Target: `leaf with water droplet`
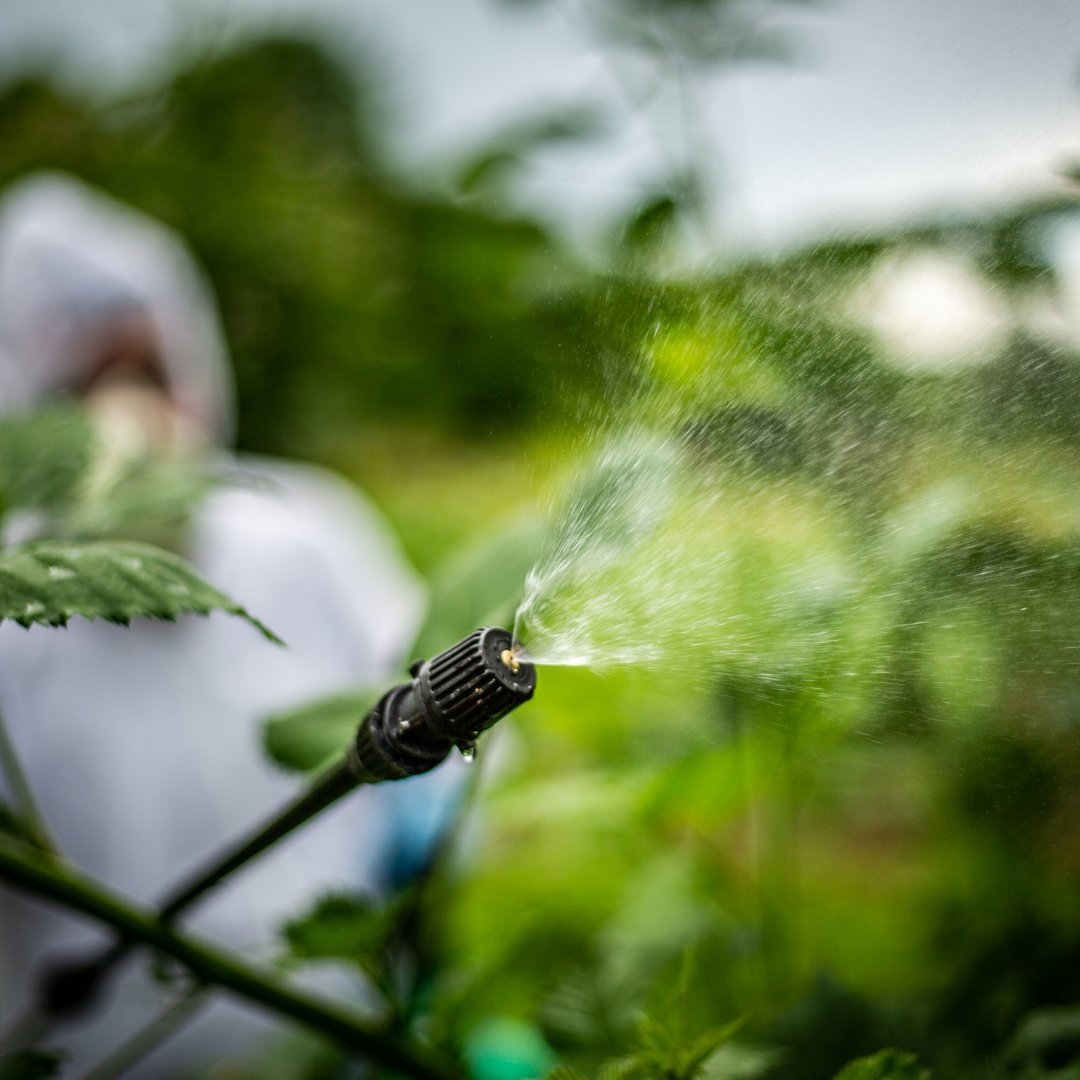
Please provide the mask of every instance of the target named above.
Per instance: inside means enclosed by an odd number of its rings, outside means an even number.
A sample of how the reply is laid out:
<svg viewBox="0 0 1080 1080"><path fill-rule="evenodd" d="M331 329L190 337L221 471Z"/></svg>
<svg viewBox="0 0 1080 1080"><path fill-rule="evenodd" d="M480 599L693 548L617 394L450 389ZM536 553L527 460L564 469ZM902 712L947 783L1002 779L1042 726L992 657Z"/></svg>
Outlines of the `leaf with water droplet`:
<svg viewBox="0 0 1080 1080"><path fill-rule="evenodd" d="M134 617L172 621L185 614L207 615L218 610L244 618L270 640L281 643L271 631L228 596L200 578L191 566L174 554L141 543L105 541L36 541L0 553L0 620L9 619L27 627L33 624L64 626L74 615L127 625Z"/></svg>

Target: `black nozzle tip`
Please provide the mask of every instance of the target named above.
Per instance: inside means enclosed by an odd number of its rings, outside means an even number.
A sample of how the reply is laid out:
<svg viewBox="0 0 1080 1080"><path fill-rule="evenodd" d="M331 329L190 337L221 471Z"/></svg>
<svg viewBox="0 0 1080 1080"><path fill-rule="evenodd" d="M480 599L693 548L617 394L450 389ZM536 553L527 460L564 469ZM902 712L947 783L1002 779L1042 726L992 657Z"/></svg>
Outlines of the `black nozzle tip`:
<svg viewBox="0 0 1080 1080"><path fill-rule="evenodd" d="M515 659L512 635L502 628L489 627L480 629L425 664L418 679L426 703L437 725L446 736L456 741L470 741L508 713L532 697L536 684L536 671L534 665Z"/></svg>
<svg viewBox="0 0 1080 1080"><path fill-rule="evenodd" d="M507 630L497 627L488 627L478 631L485 661L503 685L520 698L520 703L531 698L535 690L537 677L535 666L520 658L518 649L515 647L512 636Z"/></svg>
<svg viewBox="0 0 1080 1080"><path fill-rule="evenodd" d="M533 696L536 685L535 666L518 658L510 632L496 627L483 627L449 648L409 670L414 679L386 694L359 727L352 752L357 771L372 780L397 779L425 772L439 764L455 745L464 748L474 743L479 735Z"/></svg>

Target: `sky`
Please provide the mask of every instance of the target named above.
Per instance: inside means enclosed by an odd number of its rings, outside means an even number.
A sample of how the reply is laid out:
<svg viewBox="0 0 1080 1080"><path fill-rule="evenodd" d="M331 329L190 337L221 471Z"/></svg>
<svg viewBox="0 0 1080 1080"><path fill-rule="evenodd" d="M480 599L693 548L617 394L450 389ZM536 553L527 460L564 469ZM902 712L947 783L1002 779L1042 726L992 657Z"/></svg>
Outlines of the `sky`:
<svg viewBox="0 0 1080 1080"><path fill-rule="evenodd" d="M377 56L393 116L390 150L405 172L427 177L449 169L507 123L541 112L595 105L610 119L607 134L586 146L553 148L538 155L521 181L519 201L557 223L567 234L584 236L641 200L688 148L704 169L713 212L702 244L730 243L769 251L837 230L885 225L911 215L1002 201L1056 189L1063 165L1080 161L1080 2L1067 0L826 0L791 7L775 17L799 45L796 60L695 80L681 110L670 92L644 102L631 91L641 73L583 32L578 0L526 4L497 0L0 0L0 73L13 72L40 54L51 56L74 85L99 88L151 69L179 43L190 45L208 35L221 40L266 24L317 24L346 56Z"/></svg>

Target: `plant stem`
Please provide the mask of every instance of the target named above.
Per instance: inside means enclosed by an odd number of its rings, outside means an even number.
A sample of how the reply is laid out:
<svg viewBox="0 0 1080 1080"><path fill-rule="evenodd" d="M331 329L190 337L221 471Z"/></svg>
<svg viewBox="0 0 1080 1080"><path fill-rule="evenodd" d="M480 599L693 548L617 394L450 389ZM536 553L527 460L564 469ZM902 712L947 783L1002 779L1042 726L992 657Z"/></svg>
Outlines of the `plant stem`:
<svg viewBox="0 0 1080 1080"><path fill-rule="evenodd" d="M273 973L263 971L241 959L190 936L173 931L145 911L77 873L47 861L29 848L0 839L0 876L16 886L79 911L112 926L128 938L153 947L181 962L202 984L220 986L244 998L304 1024L382 1065L414 1080L448 1080L458 1074L445 1064L431 1059L427 1053L371 1027L351 1011L283 984Z"/></svg>
<svg viewBox="0 0 1080 1080"><path fill-rule="evenodd" d="M122 1075L175 1033L208 1002L210 994L205 986L198 986L169 1005L106 1058L83 1075L82 1080L111 1080Z"/></svg>
<svg viewBox="0 0 1080 1080"><path fill-rule="evenodd" d="M291 802L257 827L253 833L244 837L221 853L214 856L208 864L170 891L159 907L158 916L162 921L171 921L231 874L256 858L269 848L312 819L329 806L367 780L346 757L327 770L307 787Z"/></svg>
<svg viewBox="0 0 1080 1080"><path fill-rule="evenodd" d="M54 856L59 850L44 817L9 735L2 715L0 715L0 768L9 783L22 824L37 845Z"/></svg>

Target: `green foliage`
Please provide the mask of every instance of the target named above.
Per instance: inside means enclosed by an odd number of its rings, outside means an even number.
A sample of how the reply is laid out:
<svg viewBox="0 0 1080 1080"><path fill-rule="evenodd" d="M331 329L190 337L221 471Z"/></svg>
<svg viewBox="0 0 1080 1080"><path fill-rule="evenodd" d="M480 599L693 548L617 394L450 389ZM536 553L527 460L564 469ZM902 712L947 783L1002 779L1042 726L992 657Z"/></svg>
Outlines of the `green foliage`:
<svg viewBox="0 0 1080 1080"><path fill-rule="evenodd" d="M547 112L522 120L517 120L491 137L482 149L472 155L459 172L457 183L461 191L466 194L493 189L497 191L504 188L509 175L513 173L531 153L548 146L581 141L597 135L603 128L600 119L591 109L563 109L553 112Z"/></svg>
<svg viewBox="0 0 1080 1080"><path fill-rule="evenodd" d="M692 1080L703 1075L708 1062L742 1025L742 1020L721 1027L695 1032L692 1028L692 966L688 954L684 957L679 974L658 1011L653 1015L646 1014L639 1018L629 1052L608 1060L598 1068L597 1080ZM570 1067L562 1064L550 1073L546 1080L568 1080L581 1075ZM588 1015L583 1008L580 1015Z"/></svg>
<svg viewBox="0 0 1080 1080"><path fill-rule="evenodd" d="M119 537L171 541L212 486L211 477L194 463L139 457L113 461L100 443L85 411L72 403L0 417L0 517L21 511L37 515L29 524L36 535L59 537Z"/></svg>
<svg viewBox="0 0 1080 1080"><path fill-rule="evenodd" d="M582 294L589 279L533 222L413 194L381 168L372 132L380 107L371 89L382 81L375 72L364 79L325 48L308 40L271 36L184 66L130 95L120 108L97 110L36 79L0 88L0 124L13 136L0 163L0 185L33 167L67 168L175 227L190 242L213 279L237 373L240 445L249 450L297 452L340 460L354 441L358 416L369 426L409 424L466 433L513 432L547 415L554 401L569 400L569 389L595 384L595 367L582 361L598 351L593 309ZM548 117L507 136L520 154L539 142L574 137L575 123Z"/></svg>
<svg viewBox="0 0 1080 1080"><path fill-rule="evenodd" d="M41 411L0 417L0 512L5 515L13 511L31 509L54 511L74 498L94 455L94 436L83 411L73 406L54 406Z"/></svg>
<svg viewBox="0 0 1080 1080"><path fill-rule="evenodd" d="M54 531L80 538L138 538L168 546L177 542L195 509L217 483L208 473L190 463L138 459L122 464L119 468L91 469L84 478L76 499L56 523Z"/></svg>
<svg viewBox="0 0 1080 1080"><path fill-rule="evenodd" d="M370 689L341 694L318 700L300 708L271 717L264 727L264 749L273 761L289 770L308 771L326 765L340 757L354 735L361 720L381 696L383 689Z"/></svg>
<svg viewBox="0 0 1080 1080"><path fill-rule="evenodd" d="M3 1055L0 1059L0 1080L47 1080L60 1074L68 1055L64 1052L32 1049Z"/></svg>
<svg viewBox="0 0 1080 1080"><path fill-rule="evenodd" d="M576 463L581 435L611 430L622 409L663 430L709 506L688 524L686 491L661 506L648 490L668 464L662 453L636 473L589 473L570 512L603 537L600 561L574 582L574 603L609 585L620 600L597 621L598 635L652 639L660 630L642 614L644 587L680 561L697 590L671 590L686 616L720 604L724 633L683 637L668 671L545 669L536 701L510 723L462 865L434 881L414 920L423 946L423 1034L458 1049L496 1017L543 1036L565 1061L558 1078L687 1075L819 1080L879 1046L910 1046L942 1078L1069 1075L1075 1068L1071 1006L1080 994L1080 856L1077 801L1080 608L1080 365L1075 348L1025 314L1050 308L1047 224L1076 208L1076 199L977 213L829 243L677 281L655 279L698 206L693 162L673 162L623 227L617 274L586 270L540 225L509 215L516 164L553 141L589 136L581 117L541 117L510 126L459 167L455 196L418 195L381 165L371 87L311 43L270 40L185 66L108 113L71 100L45 82L26 80L0 95L5 178L42 164L72 168L185 232L213 277L237 360L243 446L316 455L368 480L426 566L458 540L433 573L431 610L414 655L429 656L481 623L511 620L546 526L497 527ZM852 294L884 258L920 245L969 259L1011 313L1012 329L971 369L899 370L852 307ZM600 40L632 46L640 59L689 68L782 53L756 19L773 8L718 0L615 3L589 4ZM357 691L273 719L265 733L269 755L290 769L313 769L339 754L374 695ZM357 898L335 897L292 925L294 957L378 964L383 914ZM44 484L0 452L5 503L52 511L81 487L79 438L61 425L30 454L29 469L52 457ZM163 489L146 473L62 523L85 538L173 510L144 504ZM685 1023L664 1012L687 945L701 958ZM846 1076L924 1076L910 1056L891 1050L849 1065ZM748 1015L741 1041L714 1045L733 1015Z"/></svg>
<svg viewBox="0 0 1080 1080"><path fill-rule="evenodd" d="M283 959L284 966L313 963L331 963L342 965L361 975L379 999L379 1007L388 1024L408 1028L424 1011L422 1001L423 959L415 950L409 934L416 919L416 894L407 890L388 899L377 900L356 892L334 892L318 898L307 912L285 924L281 932L287 952Z"/></svg>
<svg viewBox="0 0 1080 1080"><path fill-rule="evenodd" d="M308 913L287 923L282 932L292 957L302 961L333 960L355 965L367 972L383 970L388 945L396 929L400 913L400 904L379 905L358 893L335 893L320 897Z"/></svg>
<svg viewBox="0 0 1080 1080"><path fill-rule="evenodd" d="M537 558L544 536L543 524L532 519L494 529L488 534L444 558L431 575L428 615L413 647L415 657L429 657L477 627L485 625L512 626L517 605L521 599L526 574Z"/></svg>
<svg viewBox="0 0 1080 1080"><path fill-rule="evenodd" d="M919 1065L915 1055L891 1049L887 1049L867 1057L861 1058L850 1063L836 1076L835 1080L930 1080L930 1072Z"/></svg>
<svg viewBox="0 0 1080 1080"><path fill-rule="evenodd" d="M184 614L206 615L218 610L243 617L271 641L280 641L269 629L221 592L206 583L179 557L138 542L102 541L89 542L37 541L0 553L0 620L8 619L24 625L64 626L74 615L127 625L134 618L145 617L171 621Z"/></svg>
<svg viewBox="0 0 1080 1080"><path fill-rule="evenodd" d="M1072 1006L1037 1010L1024 1019L1007 1045L1002 1056L1002 1075L1023 1077L1027 1080L1045 1080L1055 1077L1059 1080L1071 1080L1080 1075L1080 1009Z"/></svg>
<svg viewBox="0 0 1080 1080"><path fill-rule="evenodd" d="M75 406L56 406L0 419L0 516L20 512L31 515L21 528L44 537L0 552L0 617L23 625L64 626L74 615L127 625L133 618L144 617L171 621L182 615L221 611L242 617L272 641L280 640L264 625L219 590L202 580L184 560L169 552L139 541L90 539L94 537L143 534L155 537L167 526L166 538L187 519L209 488L208 477L184 464L135 458L118 466L104 462L86 414Z"/></svg>

